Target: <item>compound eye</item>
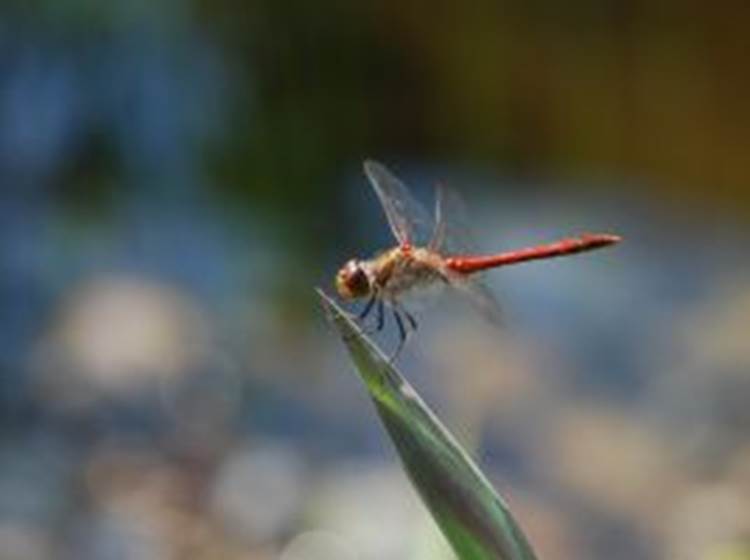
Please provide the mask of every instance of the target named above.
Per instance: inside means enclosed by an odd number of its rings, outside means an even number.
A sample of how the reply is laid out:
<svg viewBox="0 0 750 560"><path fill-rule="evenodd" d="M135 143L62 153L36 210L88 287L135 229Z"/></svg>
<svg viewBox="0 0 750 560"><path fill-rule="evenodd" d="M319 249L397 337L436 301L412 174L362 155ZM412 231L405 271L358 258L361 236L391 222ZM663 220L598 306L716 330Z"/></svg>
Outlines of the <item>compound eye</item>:
<svg viewBox="0 0 750 560"><path fill-rule="evenodd" d="M370 288L370 284L367 280L367 275L360 265L352 262L352 268L350 269L349 280L349 285L351 288L353 293L358 294L364 294L368 292Z"/></svg>
<svg viewBox="0 0 750 560"><path fill-rule="evenodd" d="M350 292L356 296L368 295L370 289L367 275L363 269L358 263L352 262L349 268L347 282Z"/></svg>
<svg viewBox="0 0 750 560"><path fill-rule="evenodd" d="M365 269L361 265L360 261L350 260L339 270L336 279L336 287L339 294L346 299L360 298L369 295L371 290L369 278Z"/></svg>

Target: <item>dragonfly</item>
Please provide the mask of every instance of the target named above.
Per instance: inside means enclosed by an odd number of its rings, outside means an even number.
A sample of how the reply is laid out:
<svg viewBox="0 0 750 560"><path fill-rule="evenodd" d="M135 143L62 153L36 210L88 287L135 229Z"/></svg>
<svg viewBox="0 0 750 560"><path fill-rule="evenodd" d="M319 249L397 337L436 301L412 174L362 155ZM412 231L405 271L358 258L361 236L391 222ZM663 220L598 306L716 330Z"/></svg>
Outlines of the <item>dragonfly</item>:
<svg viewBox="0 0 750 560"><path fill-rule="evenodd" d="M451 221L449 206L459 207L462 203L456 193L438 185L433 216L411 195L407 186L382 164L372 160L365 160L364 171L379 200L397 244L369 259L350 258L338 271L334 282L337 292L345 301L368 300L357 317L363 322L373 310L377 310L376 331L383 331L388 308L398 328L399 341L391 360L398 356L410 336L418 330L418 321L403 303L404 296L433 287L450 287L465 295L484 317L494 324L502 324L502 314L494 295L481 281L478 274L491 269L530 261L571 255L603 248L621 242L621 236L603 233L588 233L543 244L503 252L488 254L475 251L460 227L456 227Z"/></svg>

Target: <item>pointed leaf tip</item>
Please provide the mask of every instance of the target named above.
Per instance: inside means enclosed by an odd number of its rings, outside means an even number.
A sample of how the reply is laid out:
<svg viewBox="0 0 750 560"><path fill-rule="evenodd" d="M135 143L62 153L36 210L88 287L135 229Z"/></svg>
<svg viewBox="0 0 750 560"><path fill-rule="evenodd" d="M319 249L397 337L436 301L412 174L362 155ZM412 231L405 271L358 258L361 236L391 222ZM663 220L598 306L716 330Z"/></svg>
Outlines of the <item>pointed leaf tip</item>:
<svg viewBox="0 0 750 560"><path fill-rule="evenodd" d="M535 560L533 550L506 505L470 457L406 380L344 310L321 290L317 290L324 308L345 342L356 368L368 391L378 414L400 457L407 474L460 560Z"/></svg>

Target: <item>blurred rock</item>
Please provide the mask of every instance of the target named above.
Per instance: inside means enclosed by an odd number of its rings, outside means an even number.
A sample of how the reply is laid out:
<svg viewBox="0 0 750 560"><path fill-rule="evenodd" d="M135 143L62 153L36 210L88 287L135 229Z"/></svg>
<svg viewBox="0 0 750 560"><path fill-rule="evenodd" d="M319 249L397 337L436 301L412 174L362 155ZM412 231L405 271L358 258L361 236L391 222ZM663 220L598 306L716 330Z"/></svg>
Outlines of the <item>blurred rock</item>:
<svg viewBox="0 0 750 560"><path fill-rule="evenodd" d="M209 327L205 318L189 300L171 288L142 279L113 276L92 281L80 287L68 300L48 335L38 348L34 361L35 368L40 375L40 385L45 399L73 404L95 398L96 392L119 393L135 390L155 381L167 380L197 367L209 351Z"/></svg>
<svg viewBox="0 0 750 560"><path fill-rule="evenodd" d="M4 560L47 560L55 557L51 543L46 531L33 526L15 523L0 523L0 556Z"/></svg>
<svg viewBox="0 0 750 560"><path fill-rule="evenodd" d="M363 560L401 560L409 557L424 539L438 541L437 551L448 551L448 546L398 464L350 460L328 470L312 488L313 492L306 508L310 525L344 536L362 555ZM443 558L442 552L433 557Z"/></svg>
<svg viewBox="0 0 750 560"><path fill-rule="evenodd" d="M499 331L477 321L459 321L441 327L431 344L433 366L440 375L439 379L448 391L452 401L463 411L470 409L482 414L512 415L523 402L538 398L545 387L541 382L528 342L513 334Z"/></svg>
<svg viewBox="0 0 750 560"><path fill-rule="evenodd" d="M572 516L566 515L563 510L546 500L505 484L499 483L497 487L507 499L510 508L531 543L538 558L553 558L557 560L580 560L585 557L585 549L580 541L576 539L578 529Z"/></svg>
<svg viewBox="0 0 750 560"><path fill-rule="evenodd" d="M136 518L118 515L109 515L97 512L92 516L80 522L74 530L74 537L69 548L70 554L66 557L72 560L162 560L169 557L170 550L168 544L157 531L150 527L151 518Z"/></svg>
<svg viewBox="0 0 750 560"><path fill-rule="evenodd" d="M654 431L641 424L633 414L611 407L578 404L565 407L542 441L537 442L536 456L532 461L547 478L576 495L590 506L646 526L659 524L667 506L681 491L685 483L684 473L671 458L669 444Z"/></svg>
<svg viewBox="0 0 750 560"><path fill-rule="evenodd" d="M734 487L725 483L697 485L673 504L673 510L668 519L664 556L668 558L677 558L687 560L710 560L724 558L748 558L747 538L750 533L750 501L747 496L738 495Z"/></svg>
<svg viewBox="0 0 750 560"><path fill-rule="evenodd" d="M53 523L64 516L72 498L71 481L75 475L75 468L73 450L64 446L62 442L46 434L29 434L24 442L12 441L6 442L0 450L0 518L10 521L14 520L44 525Z"/></svg>
<svg viewBox="0 0 750 560"><path fill-rule="evenodd" d="M284 549L279 560L358 560L362 557L356 553L352 545L339 535L325 531L309 531L296 536Z"/></svg>
<svg viewBox="0 0 750 560"><path fill-rule="evenodd" d="M647 398L651 415L660 420L661 427L669 436L681 458L697 470L712 472L723 468L737 450L747 446L747 434L750 429L750 408L747 404L750 393L750 346L747 335L750 324L750 279L746 276L733 276L729 282L718 285L711 294L697 306L685 308L679 317L665 316L663 340L658 341L662 353L654 370L659 373L650 378L650 392Z"/></svg>
<svg viewBox="0 0 750 560"><path fill-rule="evenodd" d="M290 530L301 510L305 492L305 480L306 470L301 456L292 448L276 443L262 443L256 445L238 448L227 457L217 474L210 496L211 508L230 535L239 540L251 543L261 543L278 538Z"/></svg>

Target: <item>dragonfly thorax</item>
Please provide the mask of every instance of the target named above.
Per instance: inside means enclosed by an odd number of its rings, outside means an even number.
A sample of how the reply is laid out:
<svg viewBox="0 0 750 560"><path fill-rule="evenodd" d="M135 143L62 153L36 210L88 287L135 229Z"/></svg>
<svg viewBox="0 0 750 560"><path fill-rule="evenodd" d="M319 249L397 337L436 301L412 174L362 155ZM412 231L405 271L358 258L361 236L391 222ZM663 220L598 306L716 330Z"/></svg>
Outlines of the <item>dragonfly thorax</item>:
<svg viewBox="0 0 750 560"><path fill-rule="evenodd" d="M372 293L372 283L367 264L363 261L355 259L351 259L341 268L337 274L335 284L339 295L345 299L353 299L365 297Z"/></svg>

